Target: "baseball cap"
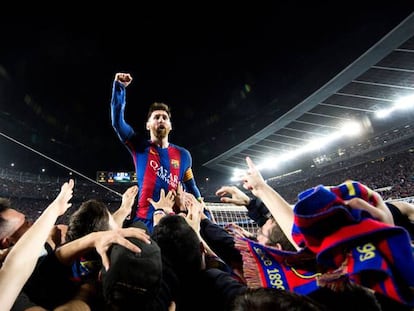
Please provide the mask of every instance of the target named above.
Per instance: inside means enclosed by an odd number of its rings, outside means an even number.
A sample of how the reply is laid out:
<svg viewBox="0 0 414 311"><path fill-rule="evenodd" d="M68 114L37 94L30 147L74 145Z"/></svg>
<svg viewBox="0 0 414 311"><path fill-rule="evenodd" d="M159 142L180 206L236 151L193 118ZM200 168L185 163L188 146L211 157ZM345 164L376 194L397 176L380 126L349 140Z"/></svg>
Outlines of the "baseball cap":
<svg viewBox="0 0 414 311"><path fill-rule="evenodd" d="M148 244L138 239L128 237L127 239L136 245L141 249L141 253L135 253L131 251L123 246L116 244L112 246L108 253L110 261L110 266L108 270L102 269L102 288L105 302L120 305L125 305L131 302L138 302L141 306L147 302L149 303L158 293L161 285L162 273L162 267L161 252L157 243L151 239L151 244ZM148 229L144 223L138 221L131 224L131 227L142 228L148 233Z"/></svg>

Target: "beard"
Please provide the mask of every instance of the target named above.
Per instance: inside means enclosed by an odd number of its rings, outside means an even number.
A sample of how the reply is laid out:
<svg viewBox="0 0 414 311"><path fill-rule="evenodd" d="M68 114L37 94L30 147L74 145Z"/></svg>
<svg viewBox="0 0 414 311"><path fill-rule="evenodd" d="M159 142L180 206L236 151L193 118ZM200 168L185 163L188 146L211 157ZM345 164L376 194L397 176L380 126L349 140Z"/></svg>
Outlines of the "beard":
<svg viewBox="0 0 414 311"><path fill-rule="evenodd" d="M155 137L156 135L157 139L161 139L165 138L168 134L168 132L166 128L162 126L160 127L158 127L155 132Z"/></svg>

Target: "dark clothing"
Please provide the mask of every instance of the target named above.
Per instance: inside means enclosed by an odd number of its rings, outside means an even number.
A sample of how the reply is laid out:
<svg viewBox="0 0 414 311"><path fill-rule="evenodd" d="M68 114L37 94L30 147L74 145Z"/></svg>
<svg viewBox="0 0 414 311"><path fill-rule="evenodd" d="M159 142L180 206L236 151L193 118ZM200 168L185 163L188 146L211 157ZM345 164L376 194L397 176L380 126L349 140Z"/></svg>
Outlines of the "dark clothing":
<svg viewBox="0 0 414 311"><path fill-rule="evenodd" d="M397 311L395 310L402 311L411 311L413 310L411 306L405 305L402 304L396 301L378 293L375 293L375 295L382 308L382 311Z"/></svg>
<svg viewBox="0 0 414 311"><path fill-rule="evenodd" d="M38 305L34 303L29 299L29 297L23 292L21 292L18 297L17 297L13 306L10 311L23 311L31 307L34 307Z"/></svg>
<svg viewBox="0 0 414 311"><path fill-rule="evenodd" d="M242 263L242 257L239 250L235 248L235 244L234 237L230 234L222 227L212 222L208 219L203 219L200 223L200 233L202 237L215 253L225 262L232 267L232 263Z"/></svg>
<svg viewBox="0 0 414 311"><path fill-rule="evenodd" d="M173 269L170 263L164 258L162 263L163 265L162 277L160 290L154 302L154 307L160 310L168 310L169 304L170 306L171 301L175 301L178 294L178 289L180 285L178 278Z"/></svg>
<svg viewBox="0 0 414 311"><path fill-rule="evenodd" d="M210 289L208 297L215 304L214 308L209 310L219 310L221 306L222 310L227 310L233 300L237 295L246 291L247 287L246 285L238 281L230 274L218 269L209 269L204 272L204 276L205 286Z"/></svg>
<svg viewBox="0 0 414 311"><path fill-rule="evenodd" d="M35 269L23 288L23 292L27 295L32 302L47 309L51 309L66 302L74 296L78 288L77 284L71 280L72 272L71 266L65 266L58 260L54 253L47 255L39 258L38 262Z"/></svg>
<svg viewBox="0 0 414 311"><path fill-rule="evenodd" d="M23 288L23 291L32 302L47 309L52 309L64 303L73 298L78 291L81 285L86 282L94 284L98 278L98 273L102 266L100 258L96 251L92 251L77 259L70 265L65 265L59 261L54 252L49 252L47 255L40 257L32 274Z"/></svg>
<svg viewBox="0 0 414 311"><path fill-rule="evenodd" d="M177 311L212 311L224 311L229 310L229 306L231 302L236 295L245 291L247 286L239 282L230 274L218 269L208 269L202 271L189 282L183 282L180 291L181 295L179 299L177 299Z"/></svg>
<svg viewBox="0 0 414 311"><path fill-rule="evenodd" d="M393 217L394 223L396 226L400 226L406 229L408 232L410 236L411 240L414 240L414 224L407 216L402 214L400 210L393 204L389 202L385 202L386 205L389 209Z"/></svg>
<svg viewBox="0 0 414 311"><path fill-rule="evenodd" d="M24 291L24 286L22 290L16 299L14 304L11 309L11 311L23 311L31 307L34 307L39 305L35 303L34 303ZM46 254L40 256L39 258L36 266L38 266L42 260L54 252L50 244L46 242L44 245L44 249L46 253ZM26 283L28 283L31 279L30 277Z"/></svg>
<svg viewBox="0 0 414 311"><path fill-rule="evenodd" d="M269 211L262 201L258 198L251 198L250 202L249 203L246 207L248 211L247 215L257 223L260 227L264 225L264 224L271 215Z"/></svg>

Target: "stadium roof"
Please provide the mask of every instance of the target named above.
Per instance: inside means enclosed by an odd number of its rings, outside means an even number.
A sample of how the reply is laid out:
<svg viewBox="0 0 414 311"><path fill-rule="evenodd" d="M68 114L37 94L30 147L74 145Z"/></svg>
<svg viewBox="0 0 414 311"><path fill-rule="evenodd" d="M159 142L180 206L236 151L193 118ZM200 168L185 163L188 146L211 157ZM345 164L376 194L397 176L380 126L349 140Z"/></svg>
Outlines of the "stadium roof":
<svg viewBox="0 0 414 311"><path fill-rule="evenodd" d="M268 156L281 156L287 152L300 148L311 140L322 137L337 130L342 122L349 120L364 120L371 130L369 137L377 136L379 131L385 131L403 123L412 121L412 116L406 120L397 119L380 123L374 119L374 111L388 107L401 96L414 94L414 14L411 14L389 33L346 68L322 87L285 114L274 121L263 129L236 146L203 164L206 167L231 174L235 168L246 169L245 156L251 157L256 164Z"/></svg>

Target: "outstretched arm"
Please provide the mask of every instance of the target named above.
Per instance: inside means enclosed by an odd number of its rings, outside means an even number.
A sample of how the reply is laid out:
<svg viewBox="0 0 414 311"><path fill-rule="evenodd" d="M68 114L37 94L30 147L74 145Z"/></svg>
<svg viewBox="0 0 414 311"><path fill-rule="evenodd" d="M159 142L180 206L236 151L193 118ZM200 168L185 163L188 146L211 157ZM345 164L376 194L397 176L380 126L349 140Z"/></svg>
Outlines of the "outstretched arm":
<svg viewBox="0 0 414 311"><path fill-rule="evenodd" d="M71 264L75 259L81 256L88 251L95 248L101 257L103 265L107 271L110 263L106 253L110 246L115 243L123 246L138 254L141 251L139 247L127 240L126 237L133 237L141 240L150 243L149 237L143 229L131 227L127 228L113 230L93 232L85 236L65 244L57 249L55 253L60 262L67 265Z"/></svg>
<svg viewBox="0 0 414 311"><path fill-rule="evenodd" d="M294 214L293 209L289 203L277 192L265 182L262 176L251 159L247 156L246 161L249 168L247 174L242 177L243 181L243 187L251 191L256 197L260 198L269 210L274 218L277 222L285 235L296 249L299 249L299 247L292 238L292 229L294 221Z"/></svg>
<svg viewBox="0 0 414 311"><path fill-rule="evenodd" d="M220 197L220 201L224 203L229 203L234 204L240 206L248 206L251 200L247 195L235 186L222 186L217 190L215 194ZM226 196L229 195L231 196Z"/></svg>
<svg viewBox="0 0 414 311"><path fill-rule="evenodd" d="M380 200L379 204L375 205L377 206L372 205L364 200L360 198L353 198L347 201L346 200L346 205L354 209L364 210L370 214L371 216L380 221L391 225L395 225L394 224L391 212L389 211L381 199Z"/></svg>
<svg viewBox="0 0 414 311"><path fill-rule="evenodd" d="M114 80L113 84L111 104L111 116L112 126L117 134L120 140L124 143L130 138L134 135L134 131L132 127L125 121L124 113L126 104L126 87L132 82L132 78L130 74L126 73L117 73Z"/></svg>
<svg viewBox="0 0 414 311"><path fill-rule="evenodd" d="M220 201L224 203L228 203L246 207L248 211L248 216L256 222L261 227L267 220L270 215L270 212L260 199L256 197L255 198L251 198L248 196L237 187L235 186L222 186L216 191L216 195L220 197Z"/></svg>
<svg viewBox="0 0 414 311"><path fill-rule="evenodd" d="M112 216L119 227L122 228L124 220L125 220L127 216L131 214L132 207L135 201L136 196L138 192L138 187L139 186L135 185L130 187L123 193L122 198L121 206L114 212Z"/></svg>
<svg viewBox="0 0 414 311"><path fill-rule="evenodd" d="M205 251L207 255L211 256L218 257L215 253L210 247L207 243L202 237L200 231L200 224L203 212L203 203L198 201L194 196L190 195L191 199L190 203L188 205L188 213L185 217L185 218L187 222L192 228L196 233L200 241L203 245Z"/></svg>
<svg viewBox="0 0 414 311"><path fill-rule="evenodd" d="M408 202L402 201L391 201L391 203L399 209L401 213L405 216L413 223L414 223L414 204Z"/></svg>
<svg viewBox="0 0 414 311"><path fill-rule="evenodd" d="M68 208L72 205L69 201L72 197L73 193L74 181L69 179L69 182L64 183L61 188L60 192L56 198L44 211L35 222L16 243L6 258L0 270L0 304L4 310L9 310L12 306L15 300L25 283L32 273L45 242L58 217L65 213Z"/></svg>

